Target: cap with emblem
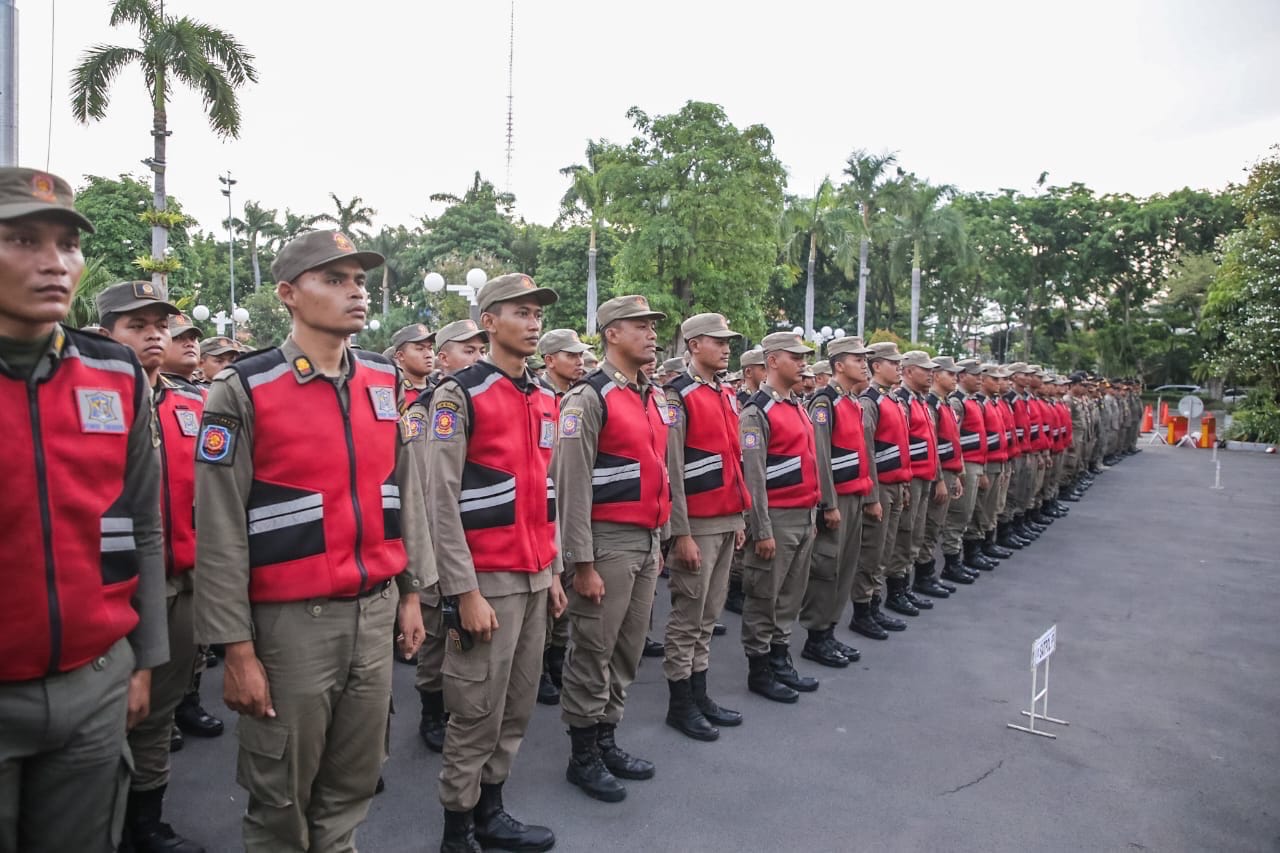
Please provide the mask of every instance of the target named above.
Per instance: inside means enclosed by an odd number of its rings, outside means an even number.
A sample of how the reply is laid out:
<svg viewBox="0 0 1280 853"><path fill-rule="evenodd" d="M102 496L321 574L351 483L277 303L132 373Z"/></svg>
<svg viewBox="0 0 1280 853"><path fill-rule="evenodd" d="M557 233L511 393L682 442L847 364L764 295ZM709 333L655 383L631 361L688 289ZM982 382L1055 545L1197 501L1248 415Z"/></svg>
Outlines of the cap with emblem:
<svg viewBox="0 0 1280 853"><path fill-rule="evenodd" d="M903 367L913 366L928 369L934 369L939 365L931 359L927 352L916 350L912 350L902 354L901 359L901 363Z"/></svg>
<svg viewBox="0 0 1280 853"><path fill-rule="evenodd" d="M979 371L981 374L990 376L994 378L1007 378L1011 375L1005 367L999 364L992 362L980 364Z"/></svg>
<svg viewBox="0 0 1280 853"><path fill-rule="evenodd" d="M686 367L686 363L682 357L674 357L665 360L661 366L662 373L678 373L684 371Z"/></svg>
<svg viewBox="0 0 1280 853"><path fill-rule="evenodd" d="M960 360L956 361L956 365L960 372L971 375L980 375L981 362L976 358L965 358Z"/></svg>
<svg viewBox="0 0 1280 853"><path fill-rule="evenodd" d="M479 337L487 342L487 333L478 327L472 319L463 319L448 324L436 332L435 339L437 346L442 346L446 343L466 341Z"/></svg>
<svg viewBox="0 0 1280 853"><path fill-rule="evenodd" d="M765 354L782 351L798 354L808 355L812 353L813 349L805 344L799 335L792 332L776 332L765 336L761 343L761 349Z"/></svg>
<svg viewBox="0 0 1280 853"><path fill-rule="evenodd" d="M1010 376L1021 373L1029 373L1031 372L1026 362L1015 362L1005 366Z"/></svg>
<svg viewBox="0 0 1280 853"><path fill-rule="evenodd" d="M599 360L593 351L588 349L588 350L584 352L584 368L591 369L599 365Z"/></svg>
<svg viewBox="0 0 1280 853"><path fill-rule="evenodd" d="M359 251L352 240L345 234L332 230L318 230L303 233L292 240L282 248L271 266L272 277L277 281L291 282L307 271L341 259L355 260L365 272L385 264L385 258L380 253L369 251Z"/></svg>
<svg viewBox="0 0 1280 853"><path fill-rule="evenodd" d="M764 366L764 351L758 347L745 351L740 357L739 362L741 367L754 366Z"/></svg>
<svg viewBox="0 0 1280 853"><path fill-rule="evenodd" d="M396 331L392 337L391 346L393 351L397 350L402 346L409 343L422 342L431 343L435 341L436 335L430 331L426 325L418 323L406 326Z"/></svg>
<svg viewBox="0 0 1280 853"><path fill-rule="evenodd" d="M1042 366L1035 364L1028 364L1027 372L1037 376L1044 377L1048 374L1045 371Z"/></svg>
<svg viewBox="0 0 1280 853"><path fill-rule="evenodd" d="M554 290L537 286L530 276L520 273L508 273L489 280L480 289L477 295L477 303L481 311L487 311L493 304L520 298L533 297L539 305L548 305L557 301L558 295Z"/></svg>
<svg viewBox="0 0 1280 853"><path fill-rule="evenodd" d="M560 352L577 353L587 353L591 347L581 342L576 331L572 329L553 329L543 334L538 343L538 353L544 356Z"/></svg>
<svg viewBox="0 0 1280 853"><path fill-rule="evenodd" d="M189 317L181 313L169 316L168 325L171 338L176 339L189 334L199 338L204 332L193 324Z"/></svg>
<svg viewBox="0 0 1280 853"><path fill-rule="evenodd" d="M596 316L597 326L602 329L617 321L627 319L644 319L661 320L667 318L664 313L651 310L647 298L637 295L626 295L611 299L599 306Z"/></svg>
<svg viewBox="0 0 1280 853"><path fill-rule="evenodd" d="M844 336L833 339L826 346L826 352L829 358L840 354L869 355L874 351L864 345L862 338L855 336Z"/></svg>
<svg viewBox="0 0 1280 853"><path fill-rule="evenodd" d="M728 321L723 315L715 313L701 313L687 318L681 325L681 335L686 340L700 336L707 336L719 338L741 337L740 333L730 330Z"/></svg>
<svg viewBox="0 0 1280 853"><path fill-rule="evenodd" d="M231 339L227 337L220 336L203 339L200 344L200 355L220 355L239 352L239 346Z"/></svg>
<svg viewBox="0 0 1280 853"><path fill-rule="evenodd" d="M819 360L814 363L812 367L813 374L818 375L832 375L832 369L829 360Z"/></svg>
<svg viewBox="0 0 1280 853"><path fill-rule="evenodd" d="M111 314L120 314L148 308L158 308L169 314L178 314L182 312L167 300L167 287L148 281L129 281L111 285L100 292L95 299L100 320Z"/></svg>
<svg viewBox="0 0 1280 853"><path fill-rule="evenodd" d="M903 357L897 347L896 343L889 341L870 344L869 348L868 359L886 360L900 362Z"/></svg>
<svg viewBox="0 0 1280 853"><path fill-rule="evenodd" d="M939 356L932 358L936 368L943 371L957 374L963 372L965 369L957 365L953 358L945 356Z"/></svg>
<svg viewBox="0 0 1280 853"><path fill-rule="evenodd" d="M55 216L83 230L94 232L94 225L73 206L74 194L69 184L62 178L43 171L19 167L0 168L0 222L37 214Z"/></svg>

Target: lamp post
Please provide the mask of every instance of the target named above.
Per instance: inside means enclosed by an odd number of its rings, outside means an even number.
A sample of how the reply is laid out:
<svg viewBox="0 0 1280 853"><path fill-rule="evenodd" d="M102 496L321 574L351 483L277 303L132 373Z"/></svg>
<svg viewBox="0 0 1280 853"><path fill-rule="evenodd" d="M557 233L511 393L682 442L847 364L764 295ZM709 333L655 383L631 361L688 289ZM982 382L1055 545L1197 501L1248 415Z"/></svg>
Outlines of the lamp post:
<svg viewBox="0 0 1280 853"><path fill-rule="evenodd" d="M466 273L465 284L457 285L447 284L443 276L439 273L433 271L426 274L423 281L423 287L426 292L434 295L446 290L464 297L469 301L471 319L478 324L479 320L479 310L477 298L478 291L488 279L487 273L479 268L473 268Z"/></svg>
<svg viewBox="0 0 1280 853"><path fill-rule="evenodd" d="M236 333L235 323L236 319L235 279L234 272L234 244L232 216L232 194L231 187L238 182L232 178L229 169L225 176L219 176L219 180L223 187L221 193L227 198L228 206L227 228L228 232L229 266L230 292L230 301L233 308L231 327L231 337L235 341Z"/></svg>
<svg viewBox="0 0 1280 853"><path fill-rule="evenodd" d="M203 323L212 319L216 327L219 336L224 335L224 328L230 324L232 332L231 337L235 340L235 324L247 324L250 318L249 312L244 307L235 307L229 315L226 311L220 310L214 315L206 305L200 304L194 307L191 312L193 318L196 322Z"/></svg>

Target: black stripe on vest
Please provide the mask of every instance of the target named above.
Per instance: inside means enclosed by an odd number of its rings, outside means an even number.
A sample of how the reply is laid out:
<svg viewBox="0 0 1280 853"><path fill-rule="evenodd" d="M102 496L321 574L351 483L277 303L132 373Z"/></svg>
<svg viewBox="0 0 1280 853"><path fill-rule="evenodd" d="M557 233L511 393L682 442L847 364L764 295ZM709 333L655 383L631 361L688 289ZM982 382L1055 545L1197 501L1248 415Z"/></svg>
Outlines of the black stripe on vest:
<svg viewBox="0 0 1280 853"><path fill-rule="evenodd" d="M593 504L634 502L641 500L641 485L640 464L636 459L604 453L598 453L592 472L592 484Z"/></svg>
<svg viewBox="0 0 1280 853"><path fill-rule="evenodd" d="M249 560L251 567L271 565L326 553L326 544L323 521L323 498L322 493L287 487L256 480L251 485L247 509Z"/></svg>
<svg viewBox="0 0 1280 853"><path fill-rule="evenodd" d="M699 494L719 488L724 485L724 462L720 454L686 446L684 453L685 470L683 474L686 494Z"/></svg>
<svg viewBox="0 0 1280 853"><path fill-rule="evenodd" d="M461 487L459 507L463 528L471 530L508 526L515 524L516 481L514 476L504 471L479 464L469 460L464 463Z"/></svg>
<svg viewBox="0 0 1280 853"><path fill-rule="evenodd" d="M129 503L122 496L106 512L101 520L101 536L100 543L101 563L100 568L103 585L109 585L126 582L139 574L139 561L133 521Z"/></svg>

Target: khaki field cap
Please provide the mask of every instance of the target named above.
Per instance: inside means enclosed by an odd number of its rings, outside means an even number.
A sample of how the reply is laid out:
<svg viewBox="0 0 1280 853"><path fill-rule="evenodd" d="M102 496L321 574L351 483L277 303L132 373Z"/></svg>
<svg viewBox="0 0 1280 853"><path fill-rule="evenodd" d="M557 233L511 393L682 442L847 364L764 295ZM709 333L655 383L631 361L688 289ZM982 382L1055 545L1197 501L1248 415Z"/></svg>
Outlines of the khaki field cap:
<svg viewBox="0 0 1280 853"><path fill-rule="evenodd" d="M901 361L903 367L913 366L928 369L934 369L939 365L932 360L926 352L918 350L912 350L902 354Z"/></svg>
<svg viewBox="0 0 1280 853"><path fill-rule="evenodd" d="M1029 364L1026 372L1030 373L1037 376L1044 377L1046 374L1042 366L1034 364Z"/></svg>
<svg viewBox="0 0 1280 853"><path fill-rule="evenodd" d="M0 167L0 221L15 219L34 214L44 214L53 215L70 223L83 230L94 232L94 227L87 218L73 208L74 195L70 186L64 179L46 172L20 167Z"/></svg>
<svg viewBox="0 0 1280 853"><path fill-rule="evenodd" d="M394 333L391 343L391 347L393 351L408 343L425 342L432 343L435 339L435 334L430 331L426 325L420 323L407 325Z"/></svg>
<svg viewBox="0 0 1280 853"><path fill-rule="evenodd" d="M725 376L723 381L728 383L737 382L741 382L743 379L741 371L733 371L735 372L730 372Z"/></svg>
<svg viewBox="0 0 1280 853"><path fill-rule="evenodd" d="M952 373L961 373L965 369L957 365L952 357L941 356L937 356L933 360L937 369Z"/></svg>
<svg viewBox="0 0 1280 853"><path fill-rule="evenodd" d="M520 273L508 273L489 280L481 288L476 298L480 311L486 311L496 303L529 296L535 298L538 304L545 306L558 301L558 296L554 290L537 286L530 276Z"/></svg>
<svg viewBox="0 0 1280 853"><path fill-rule="evenodd" d="M353 241L345 234L332 230L318 230L302 233L284 246L271 265L272 276L277 281L292 282L303 273L336 260L349 258L355 261L366 271L379 267L386 261L380 253L369 251L358 251Z"/></svg>
<svg viewBox="0 0 1280 853"><path fill-rule="evenodd" d="M222 355L228 353L235 353L239 352L239 348L237 344L228 337L220 336L203 339L200 344L200 355Z"/></svg>
<svg viewBox="0 0 1280 853"><path fill-rule="evenodd" d="M1030 373L1032 372L1026 362L1016 362L1005 366L1010 376L1021 373Z"/></svg>
<svg viewBox="0 0 1280 853"><path fill-rule="evenodd" d="M160 308L168 314L174 315L182 313L167 300L167 289L163 286L140 280L113 284L99 293L96 298L99 320L110 314L125 313L145 308Z"/></svg>
<svg viewBox="0 0 1280 853"><path fill-rule="evenodd" d="M833 373L829 360L819 360L813 364L812 371L814 375L830 375Z"/></svg>
<svg viewBox="0 0 1280 853"><path fill-rule="evenodd" d="M761 349L765 354L781 351L805 355L811 354L814 350L806 345L798 334L791 332L776 332L768 335L761 341Z"/></svg>
<svg viewBox="0 0 1280 853"><path fill-rule="evenodd" d="M598 308L596 317L597 325L601 330L614 322L625 319L645 319L662 320L667 317L664 313L651 310L645 297L637 295L627 295L610 299Z"/></svg>
<svg viewBox="0 0 1280 853"><path fill-rule="evenodd" d="M729 329L729 323L723 315L715 313L702 313L690 317L681 324L681 335L686 340L700 336L709 336L719 338L742 337L739 333Z"/></svg>
<svg viewBox="0 0 1280 853"><path fill-rule="evenodd" d="M961 372L972 375L979 375L981 372L981 364L977 358L966 358L955 362Z"/></svg>
<svg viewBox="0 0 1280 853"><path fill-rule="evenodd" d="M1008 378L1010 374L1003 366L993 362L980 364L979 371L981 374L990 376L994 378Z"/></svg>
<svg viewBox="0 0 1280 853"><path fill-rule="evenodd" d="M487 333L478 327L472 319L464 319L446 325L436 333L435 340L438 347L450 342L457 342L466 341L479 337L488 342Z"/></svg>
<svg viewBox="0 0 1280 853"><path fill-rule="evenodd" d="M871 351L867 354L869 359L880 359L900 362L903 357L899 352L896 343L890 341L871 344L868 348Z"/></svg>
<svg viewBox="0 0 1280 853"><path fill-rule="evenodd" d="M873 350L865 346L861 338L854 336L843 336L832 340L827 344L826 351L829 358L842 354L848 353L856 355L871 355Z"/></svg>
<svg viewBox="0 0 1280 853"><path fill-rule="evenodd" d="M674 357L665 360L662 364L661 369L662 373L678 373L686 370L686 364L683 358L679 357Z"/></svg>
<svg viewBox="0 0 1280 853"><path fill-rule="evenodd" d="M184 314L180 313L169 316L168 326L171 338L176 339L188 334L198 337L202 336L202 330L195 326L190 319Z"/></svg>
<svg viewBox="0 0 1280 853"><path fill-rule="evenodd" d="M575 354L588 352L591 347L581 342L576 331L572 329L553 329L543 334L538 343L538 353L543 356L561 352L567 352Z"/></svg>
<svg viewBox="0 0 1280 853"><path fill-rule="evenodd" d="M739 360L741 367L752 366L764 366L764 351L758 347L743 352Z"/></svg>

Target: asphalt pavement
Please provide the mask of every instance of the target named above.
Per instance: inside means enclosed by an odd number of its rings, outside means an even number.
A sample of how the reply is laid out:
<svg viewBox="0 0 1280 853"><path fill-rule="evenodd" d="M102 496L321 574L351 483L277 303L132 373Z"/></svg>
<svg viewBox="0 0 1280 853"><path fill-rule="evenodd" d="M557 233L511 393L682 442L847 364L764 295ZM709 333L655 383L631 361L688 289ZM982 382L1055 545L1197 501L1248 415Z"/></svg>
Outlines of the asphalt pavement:
<svg viewBox="0 0 1280 853"><path fill-rule="evenodd" d="M795 664L823 685L791 707L748 694L736 615L724 614L730 633L713 641L710 693L724 705L743 711L747 721L712 744L692 741L664 725L666 689L659 660L646 659L630 694L619 745L657 763L656 779L627 783L629 795L620 805L595 802L564 781L569 743L557 709L538 706L506 791L507 808L520 819L552 826L562 851L1174 851L1280 851L1280 622L1275 615L1280 567L1280 457L1221 451L1223 490L1216 490L1210 451L1155 447L1116 465L1036 543L881 643L838 629L840 638L862 650L862 661L844 670L827 670L798 657L802 632L796 631ZM438 850L442 818L435 787L440 758L426 750L415 731L420 711L411 666L395 665L392 756L385 768L386 786L356 837L362 851ZM215 852L238 850L245 795L235 780L235 717L220 702L222 667L205 675L204 705L228 723L225 736L207 742L191 738L175 757L165 816L177 829ZM1049 714L1070 721L1053 741L1005 728L1029 704L1031 643L1055 623L1059 640L1051 664ZM652 636L660 638L669 603L660 582Z"/></svg>

